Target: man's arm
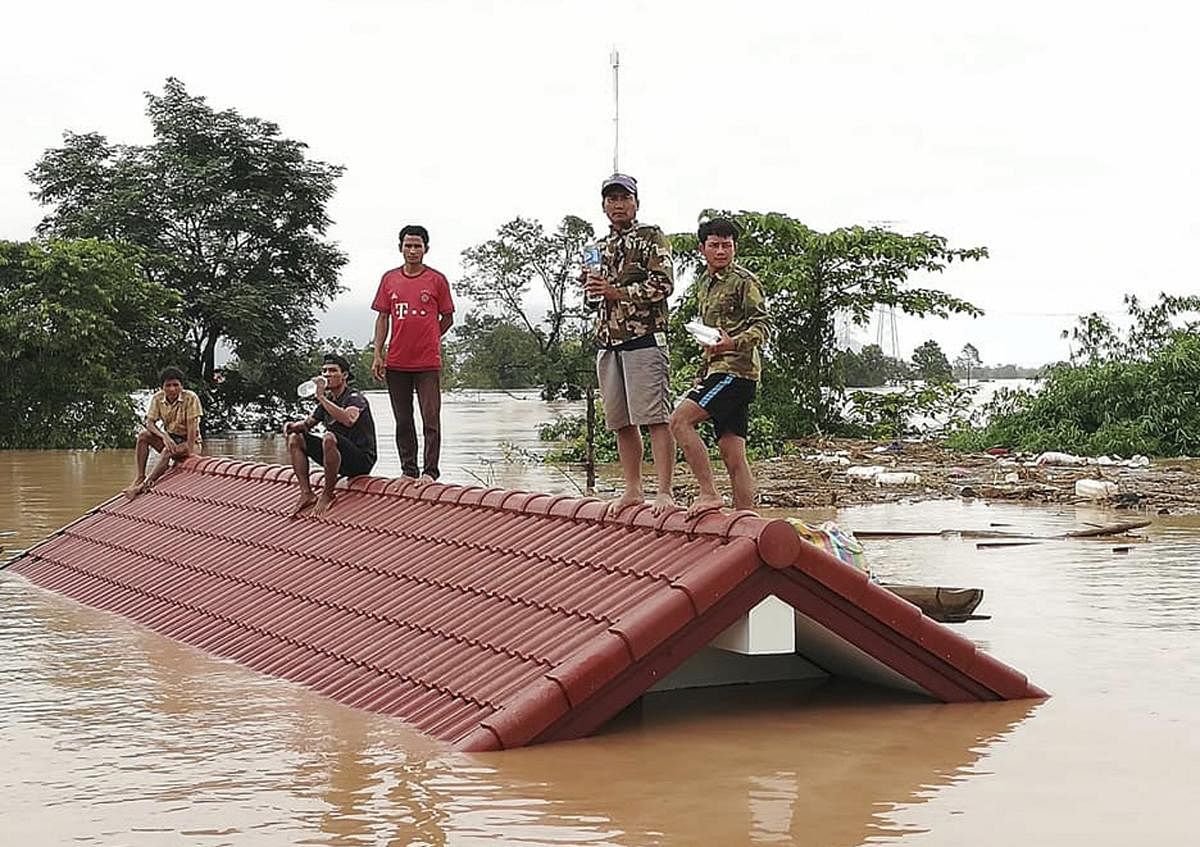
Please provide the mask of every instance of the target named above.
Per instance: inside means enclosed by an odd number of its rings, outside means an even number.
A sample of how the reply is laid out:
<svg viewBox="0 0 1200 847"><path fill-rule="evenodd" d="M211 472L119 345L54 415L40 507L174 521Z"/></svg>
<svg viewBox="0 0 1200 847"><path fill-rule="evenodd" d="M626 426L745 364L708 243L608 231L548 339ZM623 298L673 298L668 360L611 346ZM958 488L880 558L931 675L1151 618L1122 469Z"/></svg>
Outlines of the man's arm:
<svg viewBox="0 0 1200 847"><path fill-rule="evenodd" d="M453 324L453 312L439 314L439 325L440 335L444 335L450 329Z"/></svg>
<svg viewBox="0 0 1200 847"><path fill-rule="evenodd" d="M760 282L756 278L752 277L747 280L743 301L742 328L733 336L723 327L719 327L721 335L720 340L715 344L705 348L709 357L731 351L748 352L765 344L769 338L773 325L765 304L765 296Z"/></svg>
<svg viewBox="0 0 1200 847"><path fill-rule="evenodd" d="M197 446L200 440L200 419L203 414L203 409L197 396L193 394L188 394L185 399L184 410L187 426L186 439L183 446L187 452L193 454L197 453Z"/></svg>
<svg viewBox="0 0 1200 847"><path fill-rule="evenodd" d="M351 398L350 402L356 405L349 405L345 407L338 406L325 396L323 388L319 388L317 398L326 415L346 427L351 427L356 423L362 411L355 402L361 398Z"/></svg>
<svg viewBox="0 0 1200 847"><path fill-rule="evenodd" d="M164 451L173 455L175 449L175 445L173 441L164 430L159 427L159 423L162 419L159 407L157 394L152 399L144 421L144 428L150 433L159 437L162 441L164 445Z"/></svg>
<svg viewBox="0 0 1200 847"><path fill-rule="evenodd" d="M618 298L638 303L652 303L667 299L673 293L673 269L671 248L662 230L656 227L639 228L639 233L645 242L645 267L648 275L646 279L618 289L624 295Z"/></svg>
<svg viewBox="0 0 1200 847"><path fill-rule="evenodd" d="M315 418L310 416L300 421L292 421L285 424L284 429L284 434L299 433L309 432L318 422Z"/></svg>
<svg viewBox="0 0 1200 847"><path fill-rule="evenodd" d="M747 351L764 346L770 337L773 327L773 323L766 307L765 294L761 284L757 278L751 277L747 282L744 302L745 328L734 337L735 350Z"/></svg>
<svg viewBox="0 0 1200 847"><path fill-rule="evenodd" d="M200 440L200 435L199 418L193 417L188 420L186 440L183 445L189 454L197 454L197 446Z"/></svg>
<svg viewBox="0 0 1200 847"><path fill-rule="evenodd" d="M385 377L384 345L388 337L389 321L389 313L379 312L375 321L373 337L373 357L371 369L374 377L381 382Z"/></svg>

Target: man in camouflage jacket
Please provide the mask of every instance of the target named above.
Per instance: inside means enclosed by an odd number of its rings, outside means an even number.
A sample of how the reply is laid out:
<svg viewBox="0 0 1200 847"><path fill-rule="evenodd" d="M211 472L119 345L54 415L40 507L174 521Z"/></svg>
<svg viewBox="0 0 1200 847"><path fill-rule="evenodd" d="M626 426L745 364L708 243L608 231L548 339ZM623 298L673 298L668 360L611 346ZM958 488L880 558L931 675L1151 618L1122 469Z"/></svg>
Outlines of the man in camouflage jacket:
<svg viewBox="0 0 1200 847"><path fill-rule="evenodd" d="M673 270L669 244L660 228L637 222L638 196L636 179L623 174L614 174L602 183L602 207L612 226L602 245L602 267L585 275L584 283L589 303L596 309L597 373L608 429L615 431L624 482L624 494L610 504L609 515L617 515L624 507L644 502L641 478L643 448L640 426L648 426L658 486L653 508L656 513L674 505L671 490L675 446L669 425L670 414L669 357L667 348L668 308L667 300L673 289Z"/></svg>
<svg viewBox="0 0 1200 847"><path fill-rule="evenodd" d="M711 420L717 436L720 454L732 481L734 509L753 509L756 486L746 458L745 446L750 408L761 374L760 350L772 330L761 283L751 272L735 263L737 229L730 220L716 219L701 224L698 233L699 248L707 265L695 281L700 321L721 331L718 342L704 347L704 375L671 416L670 426L698 483L699 494L688 513L693 515L724 506L723 499L716 489L706 447L695 430L700 421Z"/></svg>

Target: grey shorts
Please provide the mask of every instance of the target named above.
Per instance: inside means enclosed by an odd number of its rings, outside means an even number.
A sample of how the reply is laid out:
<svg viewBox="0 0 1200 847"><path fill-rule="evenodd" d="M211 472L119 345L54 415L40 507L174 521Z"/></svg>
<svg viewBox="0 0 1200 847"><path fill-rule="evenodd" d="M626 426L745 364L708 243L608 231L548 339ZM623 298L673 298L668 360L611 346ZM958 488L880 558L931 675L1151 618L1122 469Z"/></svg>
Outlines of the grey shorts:
<svg viewBox="0 0 1200 847"><path fill-rule="evenodd" d="M645 425L667 423L671 413L669 374L669 355L666 347L648 347L634 350L600 350L597 355L597 373L607 429L615 431L631 425Z"/></svg>

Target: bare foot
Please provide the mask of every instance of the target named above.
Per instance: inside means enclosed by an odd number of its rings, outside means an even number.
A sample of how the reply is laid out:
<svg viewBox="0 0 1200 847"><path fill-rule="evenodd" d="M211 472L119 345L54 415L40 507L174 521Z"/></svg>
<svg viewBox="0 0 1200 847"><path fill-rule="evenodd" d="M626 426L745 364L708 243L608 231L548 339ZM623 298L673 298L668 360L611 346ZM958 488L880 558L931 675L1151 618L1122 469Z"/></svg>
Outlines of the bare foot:
<svg viewBox="0 0 1200 847"><path fill-rule="evenodd" d="M123 490L122 493L127 500L132 501L138 496L146 491L146 489L144 481L137 481Z"/></svg>
<svg viewBox="0 0 1200 847"><path fill-rule="evenodd" d="M625 492L621 497L610 501L607 505L605 511L605 517L612 518L616 518L626 507L644 504L644 496L639 492L637 493Z"/></svg>
<svg viewBox="0 0 1200 847"><path fill-rule="evenodd" d="M656 495L652 503L652 514L656 515L660 515L670 510L674 509L677 505L672 495L668 492L663 492Z"/></svg>
<svg viewBox="0 0 1200 847"><path fill-rule="evenodd" d="M697 497L687 511L687 516L689 519L698 517L708 512L721 510L724 506L724 501L722 495L702 495Z"/></svg>
<svg viewBox="0 0 1200 847"><path fill-rule="evenodd" d="M334 496L323 493L317 499L312 514L315 515L323 515L332 507Z"/></svg>
<svg viewBox="0 0 1200 847"><path fill-rule="evenodd" d="M422 488L436 481L433 477L427 474L423 474L414 483L417 488Z"/></svg>
<svg viewBox="0 0 1200 847"><path fill-rule="evenodd" d="M298 516L301 512L317 503L317 497L310 492L306 494L302 493L298 498L289 516L294 517Z"/></svg>

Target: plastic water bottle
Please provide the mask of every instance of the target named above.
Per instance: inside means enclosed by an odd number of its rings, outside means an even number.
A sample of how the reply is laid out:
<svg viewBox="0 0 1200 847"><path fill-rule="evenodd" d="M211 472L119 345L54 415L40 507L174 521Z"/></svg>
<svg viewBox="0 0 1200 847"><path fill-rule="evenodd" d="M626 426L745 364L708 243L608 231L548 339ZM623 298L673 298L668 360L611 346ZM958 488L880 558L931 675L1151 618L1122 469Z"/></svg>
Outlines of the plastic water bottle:
<svg viewBox="0 0 1200 847"><path fill-rule="evenodd" d="M603 269L602 254L600 247L597 243L589 243L582 248L582 261L583 269L586 274L601 274ZM602 295L585 294L585 299L588 303L597 304L604 300Z"/></svg>
<svg viewBox="0 0 1200 847"><path fill-rule="evenodd" d="M317 387L314 379L310 379L297 386L296 392L298 397L302 399L309 399L315 397L317 392Z"/></svg>

